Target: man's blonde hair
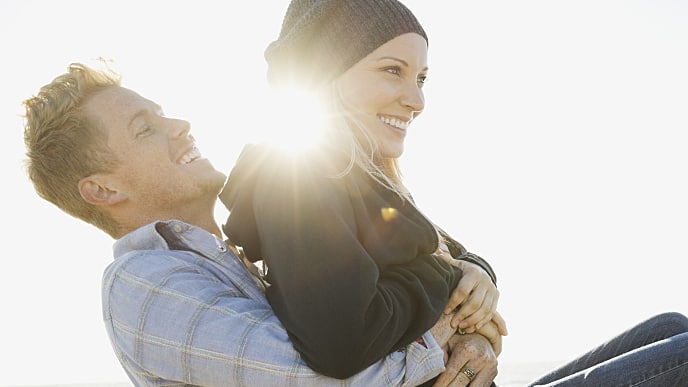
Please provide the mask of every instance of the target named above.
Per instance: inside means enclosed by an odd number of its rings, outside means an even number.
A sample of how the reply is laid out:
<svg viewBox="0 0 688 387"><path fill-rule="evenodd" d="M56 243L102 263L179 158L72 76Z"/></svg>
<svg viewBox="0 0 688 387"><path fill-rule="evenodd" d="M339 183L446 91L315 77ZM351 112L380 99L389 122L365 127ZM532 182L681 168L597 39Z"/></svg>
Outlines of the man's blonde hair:
<svg viewBox="0 0 688 387"><path fill-rule="evenodd" d="M81 179L96 173L111 171L117 160L108 147L106 134L98 128L97 123L87 117L82 110L83 105L90 97L106 88L114 86L119 87L121 78L112 70L96 70L80 63L74 63L68 66L68 72L57 77L50 83L42 87L37 95L24 101L25 113L24 139L27 152L26 167L28 175L39 195L65 212L103 230L114 237L117 227L113 219L82 199L78 185Z"/></svg>

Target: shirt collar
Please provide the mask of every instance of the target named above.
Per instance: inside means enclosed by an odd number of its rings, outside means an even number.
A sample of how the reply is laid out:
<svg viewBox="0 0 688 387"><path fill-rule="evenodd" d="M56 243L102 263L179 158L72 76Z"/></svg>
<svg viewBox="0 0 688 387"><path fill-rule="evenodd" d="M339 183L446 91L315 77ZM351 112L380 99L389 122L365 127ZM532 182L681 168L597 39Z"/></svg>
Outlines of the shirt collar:
<svg viewBox="0 0 688 387"><path fill-rule="evenodd" d="M201 228L176 220L153 222L127 234L115 242L113 246L113 253L115 259L135 250L188 250L196 252L214 260L218 260L221 254L227 252L227 245L212 234Z"/></svg>

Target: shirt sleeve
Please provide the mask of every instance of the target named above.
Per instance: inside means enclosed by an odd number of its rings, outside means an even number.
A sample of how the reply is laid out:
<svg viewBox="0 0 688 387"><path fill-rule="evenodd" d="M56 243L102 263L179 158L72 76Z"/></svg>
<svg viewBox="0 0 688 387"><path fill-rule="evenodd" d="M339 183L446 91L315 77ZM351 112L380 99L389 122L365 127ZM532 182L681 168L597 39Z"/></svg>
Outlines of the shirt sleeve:
<svg viewBox="0 0 688 387"><path fill-rule="evenodd" d="M267 292L271 305L286 328L295 347L314 370L338 378L346 378L367 367L386 355L417 339L436 322L461 274L447 264L424 254L402 264L389 265L381 269L358 239L363 237L349 206L347 192L330 179L309 175L307 170L299 169L296 177L288 175L287 168L261 174L250 204L235 203L235 210L251 206L260 240L260 255L267 262L270 287ZM227 231L231 239L245 231L243 220Z"/></svg>
<svg viewBox="0 0 688 387"><path fill-rule="evenodd" d="M342 386L342 381L321 375L310 369L291 345L287 334L265 300L256 300L249 297L241 290L246 284L212 270L194 264L192 260L203 259L199 256L189 256L190 261L162 252L145 252L121 257L106 270L103 280L103 312L107 330L118 358L136 386L173 381L192 385L215 386L297 385L302 386ZM437 375L443 370L443 353L429 334L425 334L427 349L415 343L376 362L366 369L346 380L346 385L358 386L377 385L416 385ZM237 262L233 264L235 270L246 270Z"/></svg>

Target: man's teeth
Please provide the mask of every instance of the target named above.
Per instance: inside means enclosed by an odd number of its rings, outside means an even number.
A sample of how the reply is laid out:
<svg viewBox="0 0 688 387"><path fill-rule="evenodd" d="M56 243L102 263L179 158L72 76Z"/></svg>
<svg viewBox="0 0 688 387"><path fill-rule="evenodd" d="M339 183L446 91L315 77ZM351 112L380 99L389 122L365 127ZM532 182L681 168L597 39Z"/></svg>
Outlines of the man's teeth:
<svg viewBox="0 0 688 387"><path fill-rule="evenodd" d="M383 122L387 124L398 128L404 130L408 129L410 122L411 121L402 121L397 119L384 117L379 117L379 119Z"/></svg>
<svg viewBox="0 0 688 387"><path fill-rule="evenodd" d="M180 158L180 164L187 164L196 159L200 158L201 154L199 150L195 147L194 147L186 154Z"/></svg>

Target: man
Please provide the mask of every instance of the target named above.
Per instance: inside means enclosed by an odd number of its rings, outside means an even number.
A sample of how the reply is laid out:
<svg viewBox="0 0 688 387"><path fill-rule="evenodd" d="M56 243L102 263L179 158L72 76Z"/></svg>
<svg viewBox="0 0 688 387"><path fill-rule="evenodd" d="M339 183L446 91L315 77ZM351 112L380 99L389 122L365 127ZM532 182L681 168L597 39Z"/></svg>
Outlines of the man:
<svg viewBox="0 0 688 387"><path fill-rule="evenodd" d="M115 74L95 71L80 64L71 64L69 71L42 88L38 95L26 101L25 141L27 149L29 175L38 194L71 215L102 229L116 240L114 247L115 261L106 269L103 279L103 312L107 330L118 359L135 385L186 384L209 386L245 385L258 386L285 384L309 386L341 385L343 381L324 377L309 369L293 348L284 329L272 311L263 293L264 287L253 266L242 261L240 248L226 244L214 216L214 206L226 178L196 149L188 121L165 117L160 106L123 87ZM445 367L445 348L451 357L437 384L488 385L496 374L496 359L490 342L480 334L454 335L448 323L451 316L447 314L427 333L404 349L393 353L345 382L351 385L418 385L438 375ZM484 370L476 375L459 372L470 358L472 368Z"/></svg>

